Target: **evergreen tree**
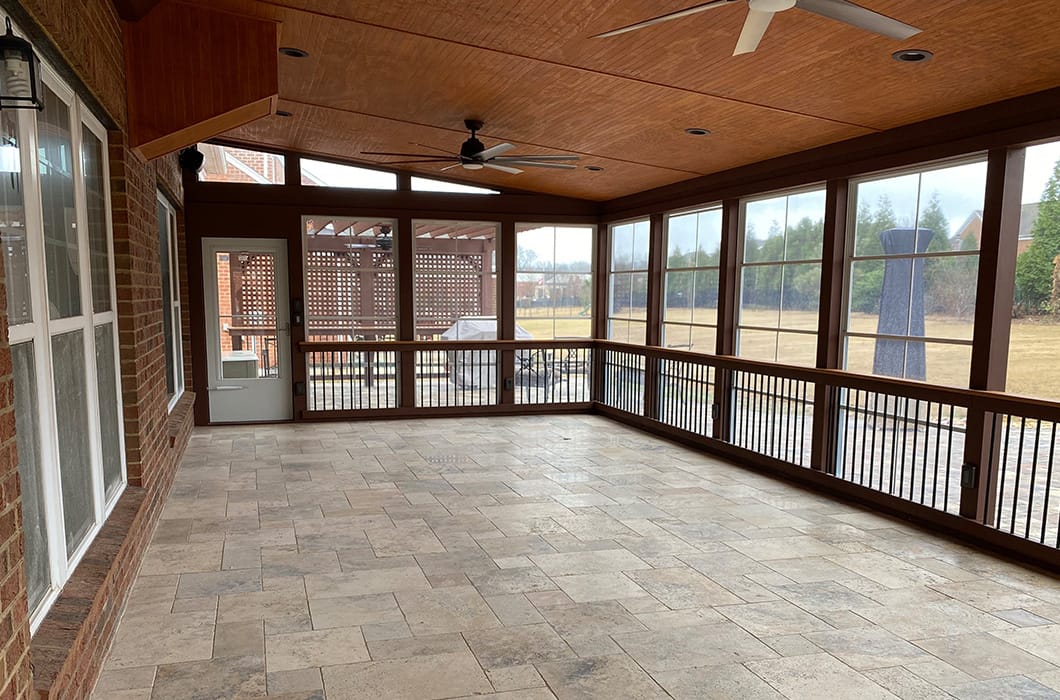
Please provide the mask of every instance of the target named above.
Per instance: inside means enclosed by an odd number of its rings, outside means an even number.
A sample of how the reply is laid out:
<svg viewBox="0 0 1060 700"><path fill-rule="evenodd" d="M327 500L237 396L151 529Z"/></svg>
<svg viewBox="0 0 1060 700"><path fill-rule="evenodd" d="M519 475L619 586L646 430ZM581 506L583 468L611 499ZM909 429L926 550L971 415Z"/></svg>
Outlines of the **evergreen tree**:
<svg viewBox="0 0 1060 700"><path fill-rule="evenodd" d="M1060 161L1058 161L1042 195L1038 215L1031 229L1032 242L1026 251L1017 259L1016 276L1016 305L1029 312L1059 311L1050 307L1054 266L1054 260L1060 253Z"/></svg>

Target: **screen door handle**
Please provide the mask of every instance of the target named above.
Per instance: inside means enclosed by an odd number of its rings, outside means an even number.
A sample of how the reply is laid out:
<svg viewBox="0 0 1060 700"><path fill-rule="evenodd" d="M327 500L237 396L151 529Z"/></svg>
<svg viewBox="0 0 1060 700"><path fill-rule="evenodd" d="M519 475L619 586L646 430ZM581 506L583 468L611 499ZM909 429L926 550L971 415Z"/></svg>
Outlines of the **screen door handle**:
<svg viewBox="0 0 1060 700"><path fill-rule="evenodd" d="M232 385L230 386L218 386L208 387L208 391L233 391L242 390L247 387L241 386L236 386Z"/></svg>

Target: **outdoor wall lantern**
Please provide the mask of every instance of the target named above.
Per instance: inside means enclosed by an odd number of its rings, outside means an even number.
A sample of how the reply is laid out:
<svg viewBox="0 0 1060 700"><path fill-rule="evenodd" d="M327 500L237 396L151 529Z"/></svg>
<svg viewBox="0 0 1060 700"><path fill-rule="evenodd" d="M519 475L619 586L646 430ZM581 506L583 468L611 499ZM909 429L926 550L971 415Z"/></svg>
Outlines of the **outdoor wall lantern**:
<svg viewBox="0 0 1060 700"><path fill-rule="evenodd" d="M29 42L14 35L9 16L6 20L6 34L0 38L0 108L30 108L43 110L42 82L40 61Z"/></svg>

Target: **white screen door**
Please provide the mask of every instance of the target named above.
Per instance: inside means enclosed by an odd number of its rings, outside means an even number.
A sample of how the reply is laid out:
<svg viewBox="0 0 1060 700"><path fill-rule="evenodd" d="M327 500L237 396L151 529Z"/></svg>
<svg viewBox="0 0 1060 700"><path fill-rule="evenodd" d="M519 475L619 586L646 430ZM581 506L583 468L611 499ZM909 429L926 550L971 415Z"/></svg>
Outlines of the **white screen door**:
<svg viewBox="0 0 1060 700"><path fill-rule="evenodd" d="M293 418L286 247L285 240L209 238L203 240L203 259L207 328L210 415L213 422L230 422L284 420Z"/></svg>

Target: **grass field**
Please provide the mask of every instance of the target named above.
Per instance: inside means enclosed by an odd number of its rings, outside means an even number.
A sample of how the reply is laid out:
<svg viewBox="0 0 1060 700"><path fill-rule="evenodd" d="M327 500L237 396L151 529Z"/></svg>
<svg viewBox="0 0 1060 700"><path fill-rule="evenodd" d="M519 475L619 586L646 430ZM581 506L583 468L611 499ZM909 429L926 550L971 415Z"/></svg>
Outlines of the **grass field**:
<svg viewBox="0 0 1060 700"><path fill-rule="evenodd" d="M1012 324L1007 389L1009 393L1060 400L1060 318L1049 317L1032 319L1014 319ZM816 336L792 333L777 333L745 330L741 334L741 357L772 361L776 355L779 362L811 366L816 355ZM959 387L967 386L971 346L930 343L926 348L927 382ZM518 324L536 338L567 337L588 337L591 332L591 319L577 316L581 309L562 309L563 314L574 317L556 320L554 336L552 319L543 317L547 309L519 309ZM931 337L971 340L973 329L971 320L929 315L925 321L926 334ZM876 341L870 338L849 338L846 353L849 371L871 373ZM712 309L672 309L667 315L666 322L716 324L716 311ZM817 313L803 311L785 312L779 322L785 329L814 330L817 324ZM714 329L692 326L690 339L692 352L713 352L715 345ZM742 324L775 328L778 324L777 310L746 310L741 320ZM878 317L867 314L852 314L848 328L854 332L875 333ZM685 345L690 337L684 327L670 327L665 345ZM627 313L630 318L643 318L643 311Z"/></svg>

